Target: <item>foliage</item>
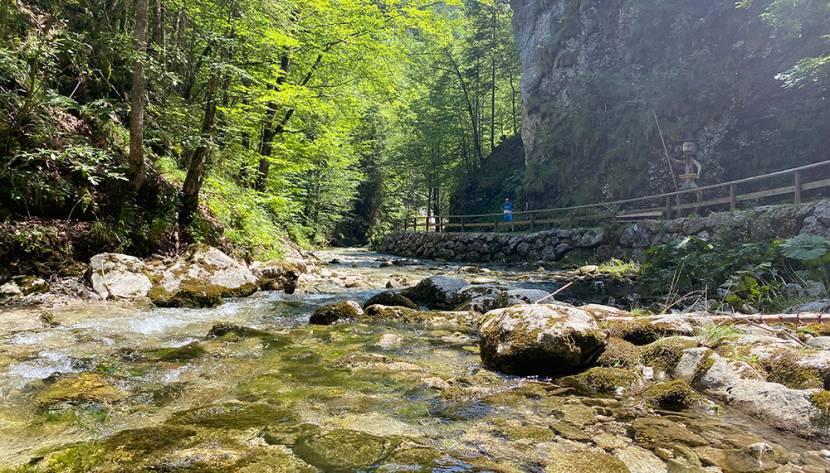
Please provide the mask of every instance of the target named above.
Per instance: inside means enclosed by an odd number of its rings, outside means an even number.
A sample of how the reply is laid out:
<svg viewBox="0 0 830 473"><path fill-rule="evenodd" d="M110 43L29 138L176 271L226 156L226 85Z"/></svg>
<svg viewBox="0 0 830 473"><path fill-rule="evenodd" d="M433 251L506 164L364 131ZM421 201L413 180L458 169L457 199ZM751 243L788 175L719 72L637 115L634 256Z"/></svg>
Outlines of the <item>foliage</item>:
<svg viewBox="0 0 830 473"><path fill-rule="evenodd" d="M353 221L363 222L355 242L363 242L396 225L424 205L420 194L425 185L452 185L460 160L458 138L472 136L471 117L483 128L487 120L495 137L516 133L518 66L511 35L509 7L504 2L474 0L435 2L427 0L284 0L158 0L149 13L149 48L139 51L134 40L135 2L29 0L5 4L0 19L0 116L0 217L16 219L23 215L95 221L91 234L124 251L148 252L175 247L175 233L216 243L223 236L251 259L278 256L286 236L306 244L326 242ZM132 68L136 60L144 63L148 104L143 135L149 169L144 187L136 194L124 192ZM183 208L184 184L189 173L196 177L201 213L190 229L176 228L177 212ZM215 126L205 128L211 102L216 104ZM194 168L194 156L206 156L204 170ZM476 130L480 147L487 144L482 131ZM462 80L469 96L460 102ZM474 116L465 115L474 99Z"/></svg>
<svg viewBox="0 0 830 473"><path fill-rule="evenodd" d="M784 241L781 246L781 252L784 257L797 261L806 269L806 276L811 277L816 276L824 282L825 288L830 288L830 239L822 236L805 234L801 234Z"/></svg>
<svg viewBox="0 0 830 473"><path fill-rule="evenodd" d="M673 285L680 294L701 291L712 298L720 292L724 294L724 302L740 310L745 304L757 309L769 306L778 295L784 283L782 258L779 253L780 242L739 244L720 241L705 241L695 237L688 237L681 240L648 249L648 259L643 266L643 278L650 287L654 287L658 292Z"/></svg>
<svg viewBox="0 0 830 473"><path fill-rule="evenodd" d="M730 324L721 324L708 322L694 330L694 335L702 346L714 349L722 345L732 339L743 333Z"/></svg>

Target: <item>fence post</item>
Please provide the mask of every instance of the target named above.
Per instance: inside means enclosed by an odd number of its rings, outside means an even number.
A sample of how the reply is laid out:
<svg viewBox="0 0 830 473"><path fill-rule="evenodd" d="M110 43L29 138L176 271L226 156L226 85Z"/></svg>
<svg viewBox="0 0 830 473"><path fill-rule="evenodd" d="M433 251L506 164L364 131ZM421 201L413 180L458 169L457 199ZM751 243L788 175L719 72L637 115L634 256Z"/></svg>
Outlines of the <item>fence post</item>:
<svg viewBox="0 0 830 473"><path fill-rule="evenodd" d="M533 232L535 227L535 213L531 213L530 216L530 231Z"/></svg>
<svg viewBox="0 0 830 473"><path fill-rule="evenodd" d="M460 220L461 228L461 233L465 233L465 220L464 216L461 216Z"/></svg>
<svg viewBox="0 0 830 473"><path fill-rule="evenodd" d="M729 187L730 209L730 211L734 212L737 208L737 200L736 187L733 183Z"/></svg>
<svg viewBox="0 0 830 473"><path fill-rule="evenodd" d="M493 217L494 233L497 233L498 231L498 217L496 216Z"/></svg>
<svg viewBox="0 0 830 473"><path fill-rule="evenodd" d="M794 203L797 205L801 204L802 200L802 176L800 171L796 171L794 174Z"/></svg>
<svg viewBox="0 0 830 473"><path fill-rule="evenodd" d="M667 220L671 220L673 211L672 210L672 197L668 197L666 198L665 207L665 219Z"/></svg>

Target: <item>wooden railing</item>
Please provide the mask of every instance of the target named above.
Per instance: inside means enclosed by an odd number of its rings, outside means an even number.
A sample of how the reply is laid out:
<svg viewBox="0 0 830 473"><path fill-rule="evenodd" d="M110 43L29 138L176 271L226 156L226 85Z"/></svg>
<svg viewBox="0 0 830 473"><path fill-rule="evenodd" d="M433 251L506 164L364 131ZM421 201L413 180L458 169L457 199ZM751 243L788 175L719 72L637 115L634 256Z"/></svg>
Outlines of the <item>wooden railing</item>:
<svg viewBox="0 0 830 473"><path fill-rule="evenodd" d="M433 217L416 217L404 222L404 231L464 231L534 231L553 226L568 226L615 221L666 220L691 214L702 214L717 210L737 210L743 203L752 202L752 206L789 202L800 204L803 200L824 197L823 191L830 188L830 160L785 170L692 189L609 202L548 209L513 212L513 222L505 222L503 213L437 216Z"/></svg>

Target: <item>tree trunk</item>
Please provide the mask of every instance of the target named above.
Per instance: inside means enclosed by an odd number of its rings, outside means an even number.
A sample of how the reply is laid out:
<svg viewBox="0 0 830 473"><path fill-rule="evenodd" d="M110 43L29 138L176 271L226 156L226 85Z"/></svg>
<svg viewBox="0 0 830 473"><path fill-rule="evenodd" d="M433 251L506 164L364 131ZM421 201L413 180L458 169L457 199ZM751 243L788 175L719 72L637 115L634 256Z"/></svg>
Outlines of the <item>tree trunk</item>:
<svg viewBox="0 0 830 473"><path fill-rule="evenodd" d="M491 154L495 146L495 120L496 110L495 106L496 102L496 51L497 45L496 41L497 31L497 11L496 6L494 3L492 13L492 26L491 57L491 93L490 126L490 138Z"/></svg>
<svg viewBox="0 0 830 473"><path fill-rule="evenodd" d="M131 98L130 133L129 176L132 190L136 192L143 186L145 169L143 143L144 121L144 114L146 102L146 90L144 65L147 47L148 0L136 0L135 5L135 46L137 57L134 65Z"/></svg>
<svg viewBox="0 0 830 473"><path fill-rule="evenodd" d="M205 165L210 152L210 138L214 130L216 111L216 98L220 83L218 71L214 69L208 83L207 90L207 100L201 133L200 143L194 152L189 164L188 171L181 193L179 215L179 228L189 240L189 227L198 208L198 199L205 172Z"/></svg>
<svg viewBox="0 0 830 473"><path fill-rule="evenodd" d="M463 93L468 114L471 121L472 143L475 156L480 164L483 159L483 155L481 147L480 133L477 114L475 109L469 89L457 63L454 59L449 51L445 51L449 60Z"/></svg>
<svg viewBox="0 0 830 473"><path fill-rule="evenodd" d="M271 120L266 120L266 127L263 131L263 137L260 149L261 157L258 168L258 172L255 189L260 191L264 191L267 185L270 169L270 162L268 158L272 151L272 147L273 139L284 131L287 124L295 112L295 108L290 108L286 112L281 121L275 127ZM303 86L307 85L316 70L322 65L323 55L321 52L317 57L314 63L298 85ZM324 50L329 51L332 45L328 45ZM287 68L289 63L285 63L281 60L281 67L284 63ZM286 72L283 78L287 75L287 69L282 69ZM284 60L288 60L287 56L284 56Z"/></svg>

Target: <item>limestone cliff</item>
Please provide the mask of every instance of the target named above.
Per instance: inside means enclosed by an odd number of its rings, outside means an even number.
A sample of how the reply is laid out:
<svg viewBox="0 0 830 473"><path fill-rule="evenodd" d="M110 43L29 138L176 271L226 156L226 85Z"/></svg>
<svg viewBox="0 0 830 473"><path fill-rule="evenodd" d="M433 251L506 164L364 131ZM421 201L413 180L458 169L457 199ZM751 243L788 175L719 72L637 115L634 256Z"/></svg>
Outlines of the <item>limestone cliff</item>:
<svg viewBox="0 0 830 473"><path fill-rule="evenodd" d="M510 0L514 11L514 30L523 65L523 139L526 151L525 197L534 207L612 199L673 189L652 111L659 117L670 153L678 158L683 140L695 140L698 144L698 160L704 164L703 183L710 183L827 159L830 142L830 114L826 89L818 85L788 89L775 77L801 59L828 47L823 35L829 11L816 1L815 21L806 23L797 36L773 29L760 18L769 1L757 1L747 8L737 8L735 0Z"/></svg>

